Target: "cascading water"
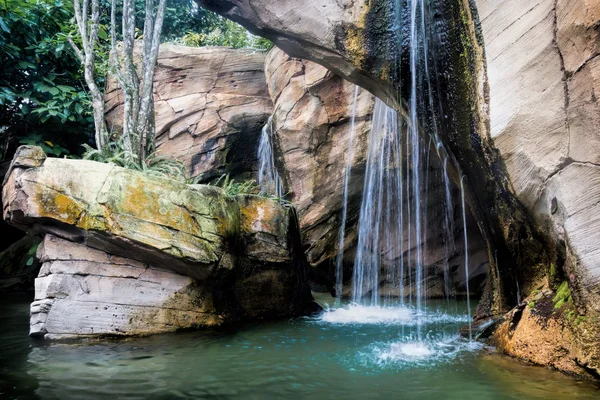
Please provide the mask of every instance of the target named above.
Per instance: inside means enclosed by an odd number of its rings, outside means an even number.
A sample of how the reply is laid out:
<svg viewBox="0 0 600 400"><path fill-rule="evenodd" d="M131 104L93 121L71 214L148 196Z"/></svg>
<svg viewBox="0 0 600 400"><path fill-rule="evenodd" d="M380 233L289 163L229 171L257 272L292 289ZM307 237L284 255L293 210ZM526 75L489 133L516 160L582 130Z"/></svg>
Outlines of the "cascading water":
<svg viewBox="0 0 600 400"><path fill-rule="evenodd" d="M359 87L355 86L352 109L350 133L344 179L343 198L343 208L339 233L338 248L338 254L336 260L336 297L339 301L341 298L343 287L343 259L345 243L345 234L347 217L348 201L348 187L354 155L354 143L356 115Z"/></svg>
<svg viewBox="0 0 600 400"><path fill-rule="evenodd" d="M402 160L400 141L401 139L398 113L379 99L376 99L373 115L367 158L367 167L363 191L358 230L358 242L353 274L353 293L352 298L354 302L361 303L364 296L370 293L370 304L375 306L379 305L379 295L380 271L383 259L383 253L398 254L402 252L400 237L394 238L388 237L401 222L401 205L402 196L396 196L402 180L400 167ZM402 276L402 271L386 272L386 276ZM381 250L386 244L392 247ZM403 267L401 263L398 267L401 271ZM380 241L382 237L386 238L384 242Z"/></svg>
<svg viewBox="0 0 600 400"><path fill-rule="evenodd" d="M394 32L399 31L400 6L408 4L406 11L410 17L409 36L409 59L410 75L406 118L402 119L399 113L380 99L376 99L369 138L362 198L358 224L358 235L352 281L352 300L355 304L337 317L352 321L351 314L356 313L357 320L368 319L368 312L382 313L380 305L398 304L401 309L410 311L408 318L412 323L401 322L403 336L405 326L410 327L409 337L422 345L432 332L424 333L432 312L428 308L428 276L425 259L431 234L428 214L431 153L434 149L442 170L439 175L444 187L440 192L442 208L440 213L444 247L443 262L443 291L447 305L453 295L452 282L449 260L456 251L454 240L455 227L453 201L448 169L451 158L442 144L439 131L443 114L439 100L441 95L437 81L432 79L429 62L427 6L425 0L410 0L405 3L394 1L396 19L392 27ZM336 270L336 293L342 293L342 263L347 212L347 189L350 171L347 166L344 184L344 203L342 227L340 232ZM468 293L468 250L464 183L461 179L463 223L465 251L465 268ZM471 308L467 298L467 318L471 319ZM353 117L350 148L354 140L354 121ZM398 297L398 301L392 301L391 296ZM327 315L334 320L337 316Z"/></svg>
<svg viewBox="0 0 600 400"><path fill-rule="evenodd" d="M451 255L454 251L454 215L451 191L450 188L450 182L448 174L448 157L444 158L443 171L443 176L445 199L444 228L445 226L445 249L444 272L443 270L444 278L444 290L447 301L451 297L450 276L450 266L449 264Z"/></svg>
<svg viewBox="0 0 600 400"><path fill-rule="evenodd" d="M273 195L280 198L283 196L283 189L280 176L275 165L275 156L273 138L273 122L272 117L270 117L262 130L258 150L258 158L259 162L258 173L258 183L262 193L264 194Z"/></svg>
<svg viewBox="0 0 600 400"><path fill-rule="evenodd" d="M468 248L468 239L466 219L466 204L465 199L464 180L465 176L462 176L460 182L462 209L463 225L465 260L465 279L467 299L467 306L469 321L469 340L472 341L472 325L471 310L470 301L469 278Z"/></svg>

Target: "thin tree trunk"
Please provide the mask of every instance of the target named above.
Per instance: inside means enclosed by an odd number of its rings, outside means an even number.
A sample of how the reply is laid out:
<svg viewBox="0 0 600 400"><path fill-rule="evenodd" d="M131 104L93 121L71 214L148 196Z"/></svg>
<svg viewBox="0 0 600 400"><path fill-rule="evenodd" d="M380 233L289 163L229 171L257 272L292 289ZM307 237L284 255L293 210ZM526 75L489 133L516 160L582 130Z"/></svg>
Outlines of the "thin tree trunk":
<svg viewBox="0 0 600 400"><path fill-rule="evenodd" d="M153 26L147 26L148 32L145 28L144 35L145 40L144 47L144 54L143 58L144 64L142 69L143 73L142 79L141 102L138 118L138 127L140 127L140 154L145 154L148 145L154 141L154 115L153 104L154 100L153 95L153 83L154 73L157 61L166 4L166 0L159 0ZM154 2L151 0L147 0L146 7L146 15L151 14ZM146 38L151 35L151 42Z"/></svg>

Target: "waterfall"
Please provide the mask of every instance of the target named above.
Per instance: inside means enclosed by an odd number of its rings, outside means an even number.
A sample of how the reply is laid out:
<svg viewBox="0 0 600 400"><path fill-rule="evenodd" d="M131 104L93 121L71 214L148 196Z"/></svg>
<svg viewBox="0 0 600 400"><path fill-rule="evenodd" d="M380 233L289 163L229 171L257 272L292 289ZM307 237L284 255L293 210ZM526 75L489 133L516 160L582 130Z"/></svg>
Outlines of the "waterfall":
<svg viewBox="0 0 600 400"><path fill-rule="evenodd" d="M450 185L450 180L448 174L448 157L444 158L443 171L443 176L445 196L445 234L446 238L445 245L444 276L444 289L447 301L449 298L451 293L450 282L450 272L449 267L450 258L454 250L454 215Z"/></svg>
<svg viewBox="0 0 600 400"><path fill-rule="evenodd" d="M343 197L343 206L341 222L339 233L338 246L338 252L336 262L336 298L340 301L343 288L343 259L345 243L345 234L347 218L348 198L348 187L354 156L354 147L355 125L359 89L360 87L355 86L351 118L350 136L348 146L347 156L344 180Z"/></svg>
<svg viewBox="0 0 600 400"><path fill-rule="evenodd" d="M450 260L455 251L455 210L448 168L452 159L441 142L439 130L446 126L441 123L444 114L440 99L442 95L435 77L437 73L435 62L430 69L429 56L428 31L436 28L428 26L427 3L423 0L410 0L405 3L396 1L389 4L396 7L391 29L398 34L399 30L401 4L407 4L410 18L408 64L410 68L410 81L406 82L408 98L406 118L401 119L399 113L376 97L366 157L366 167L358 225L358 234L352 279L352 302L365 306L392 305L391 295L399 296L401 306L407 305L414 310L417 341L423 339L422 322L427 312L428 284L426 257L432 236L428 230L436 229L432 219L439 215L443 247L443 292L448 303L453 295ZM342 223L339 235L336 269L336 292L341 294L343 282L343 254L348 202L348 188L350 169L347 165L344 180ZM437 155L442 172L434 180L441 183L439 212L429 208L429 186L434 178L430 177L430 162ZM465 245L465 269L468 293L468 248L464 183L461 178L463 226ZM348 155L350 161L353 157L354 121L353 116ZM470 299L466 300L470 321L471 315ZM396 67L401 62L396 59Z"/></svg>
<svg viewBox="0 0 600 400"><path fill-rule="evenodd" d="M418 65L417 60L419 56L419 42L417 20L417 12L419 0L411 0L410 53L410 62L411 82L409 118L410 118L409 130L411 148L410 149L412 181L412 195L413 197L411 214L413 218L412 224L414 225L415 252L414 261L415 266L416 306L417 317L420 319L423 297L423 264L421 236L421 214L420 181L421 179L419 122L419 118L417 106L417 101L419 97L417 91L417 83L419 76ZM418 321L418 335L420 338L420 321ZM421 11L423 15L423 8Z"/></svg>
<svg viewBox="0 0 600 400"><path fill-rule="evenodd" d="M468 245L468 240L466 218L466 207L464 185L464 180L465 176L463 175L460 180L462 207L463 227L464 239L465 261L465 279L467 298L467 305L469 324L469 340L472 341L472 327L471 308L470 301L469 280Z"/></svg>
<svg viewBox="0 0 600 400"><path fill-rule="evenodd" d="M275 156L273 138L273 122L272 117L270 117L262 130L258 150L258 158L259 162L258 175L258 184L263 194L273 195L279 198L283 197L283 189L280 177L275 164Z"/></svg>
<svg viewBox="0 0 600 400"><path fill-rule="evenodd" d="M353 273L353 293L352 300L357 303L361 303L364 297L370 293L370 305L379 306L380 271L385 253L393 255L402 252L402 244L399 238L389 237L396 228L402 225L402 215L400 208L402 204L401 187L401 165L402 161L400 141L401 139L398 112L386 105L381 99L376 99L372 120L372 125L369 137L366 174L364 183L358 229L358 241ZM403 260L386 277L403 276ZM388 260L388 264L394 264L393 260Z"/></svg>

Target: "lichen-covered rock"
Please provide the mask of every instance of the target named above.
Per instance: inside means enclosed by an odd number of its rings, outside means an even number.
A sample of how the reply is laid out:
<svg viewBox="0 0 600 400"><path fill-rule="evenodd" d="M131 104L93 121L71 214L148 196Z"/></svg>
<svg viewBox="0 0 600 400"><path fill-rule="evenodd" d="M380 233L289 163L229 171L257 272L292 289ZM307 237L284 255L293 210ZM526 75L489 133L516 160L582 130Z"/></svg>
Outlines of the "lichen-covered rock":
<svg viewBox="0 0 600 400"><path fill-rule="evenodd" d="M238 175L248 171L255 171L257 163L256 153L247 150L258 146L261 129L272 112L272 105L267 89L264 72L265 55L262 51L216 47L204 47L200 48L163 44L160 49L154 79L155 116L157 137L156 145L159 152L184 162L190 176L198 176L199 181L207 181L224 174ZM120 130L122 121L122 92L114 80L110 80L106 94L107 122L110 129Z"/></svg>
<svg viewBox="0 0 600 400"><path fill-rule="evenodd" d="M490 340L500 351L515 357L540 365L544 365L574 374L585 375L592 371L598 370L600 365L600 321L595 317L581 316L578 312L573 300L566 281L555 291L551 290L546 283L541 286L511 312L507 313L499 323Z"/></svg>
<svg viewBox="0 0 600 400"><path fill-rule="evenodd" d="M314 309L305 273L306 262L301 250L300 235L293 210L273 200L254 196L229 197L217 186L189 185L168 179L91 161L43 158L40 148L24 146L19 149L3 188L4 216L9 223L35 233L50 234L79 244L65 244L48 234L39 255L44 265L36 282L36 301L32 308L32 334L51 338L110 334L115 335L147 334L185 328L229 323L241 319L256 319L299 315ZM90 314L85 319L60 316L72 305L79 315ZM153 280L138 279L149 270ZM249 299L249 293L261 294L259 299ZM87 278L95 270L99 278ZM141 287L143 296L133 295ZM101 303L109 309L94 308Z"/></svg>

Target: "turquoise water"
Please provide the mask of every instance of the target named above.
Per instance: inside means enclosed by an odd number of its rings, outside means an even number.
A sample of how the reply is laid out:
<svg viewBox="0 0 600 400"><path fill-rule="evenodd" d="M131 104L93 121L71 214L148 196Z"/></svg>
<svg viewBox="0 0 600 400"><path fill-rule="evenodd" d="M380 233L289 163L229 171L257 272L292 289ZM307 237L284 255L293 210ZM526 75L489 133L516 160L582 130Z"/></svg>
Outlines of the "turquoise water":
<svg viewBox="0 0 600 400"><path fill-rule="evenodd" d="M0 298L0 399L171 399L382 399L599 399L600 392L596 386L543 368L528 366L498 355L491 349L459 339L454 332L465 322L464 305L447 313L441 305L430 304L427 313L421 316L423 337L415 337L415 317L411 310L393 309L346 308L331 311L319 317L251 325L229 332L192 332L126 340L89 343L40 343L27 338L29 298L18 296Z"/></svg>

